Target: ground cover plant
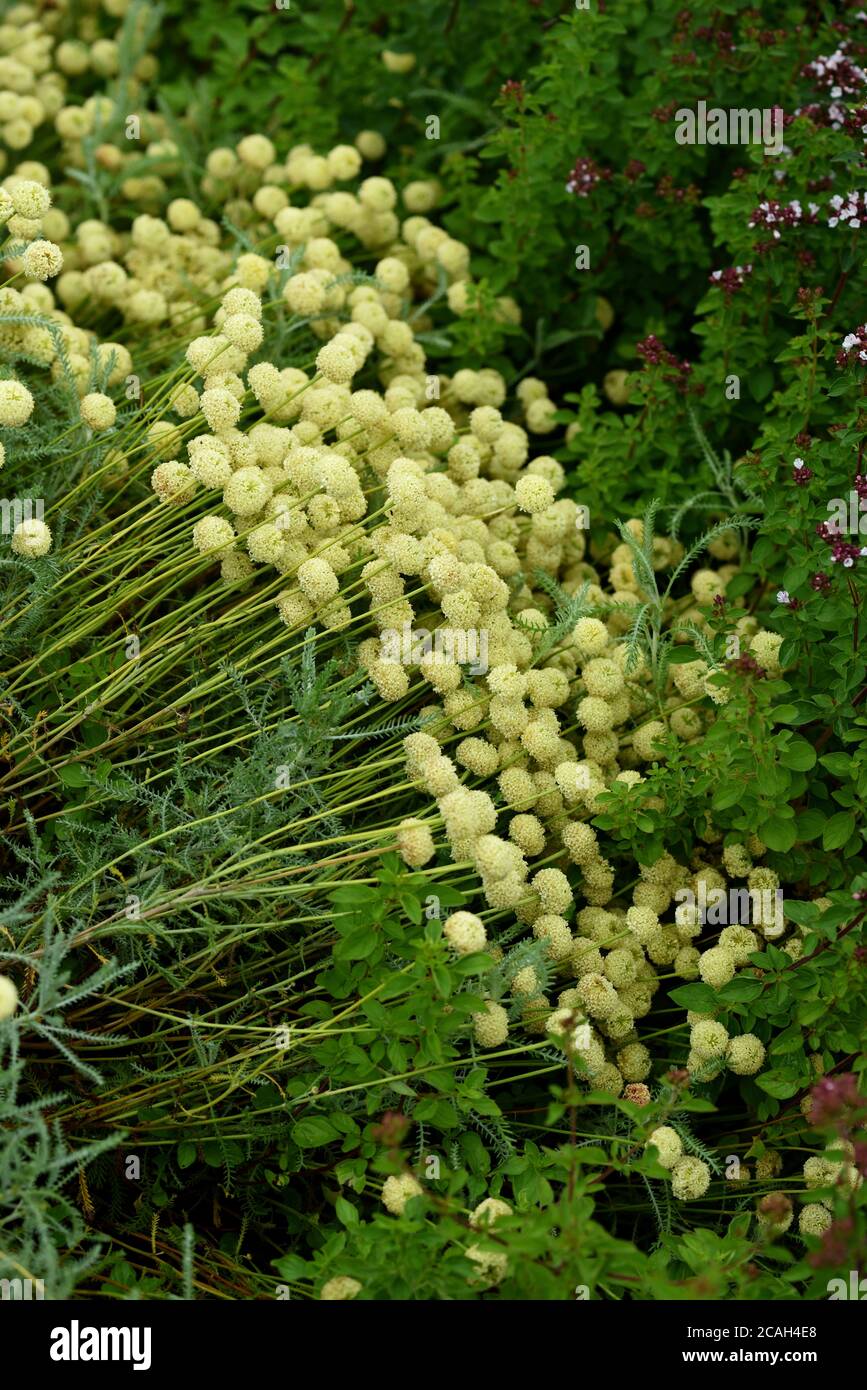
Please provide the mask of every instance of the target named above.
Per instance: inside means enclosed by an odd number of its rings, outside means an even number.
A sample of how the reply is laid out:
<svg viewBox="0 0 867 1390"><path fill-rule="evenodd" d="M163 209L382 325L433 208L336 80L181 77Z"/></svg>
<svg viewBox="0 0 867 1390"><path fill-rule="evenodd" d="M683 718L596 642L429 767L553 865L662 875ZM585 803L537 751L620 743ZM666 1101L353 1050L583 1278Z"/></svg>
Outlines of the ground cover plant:
<svg viewBox="0 0 867 1390"><path fill-rule="evenodd" d="M867 33L856 6L588 6L521 5L504 46L495 7L351 6L304 15L239 5L225 29L123 0L96 5L13 5L0 25L0 461L3 465L0 699L4 877L0 930L0 1278L42 1280L49 1299L821 1299L858 1264L865 1237L865 666L862 650L865 363L861 237ZM678 142L675 127L700 102L765 111L770 124L756 141ZM290 77L284 102L265 102L258 81ZM233 35L244 35L247 61L232 75Z"/></svg>

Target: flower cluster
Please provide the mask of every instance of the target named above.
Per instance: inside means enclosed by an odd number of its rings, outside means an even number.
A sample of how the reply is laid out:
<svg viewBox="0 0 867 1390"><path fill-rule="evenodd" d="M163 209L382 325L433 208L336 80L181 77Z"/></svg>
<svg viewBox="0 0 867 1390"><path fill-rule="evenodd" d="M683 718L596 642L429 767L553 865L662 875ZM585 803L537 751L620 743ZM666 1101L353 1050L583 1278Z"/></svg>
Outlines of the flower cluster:
<svg viewBox="0 0 867 1390"><path fill-rule="evenodd" d="M863 324L845 336L836 355L836 361L839 366L843 367L867 362L867 324Z"/></svg>
<svg viewBox="0 0 867 1390"><path fill-rule="evenodd" d="M688 361L678 359L655 334L651 333L643 340L636 344L636 354L648 366L663 366L673 369L669 372L663 373L663 379L675 385L678 390L686 391L692 368Z"/></svg>
<svg viewBox="0 0 867 1390"><path fill-rule="evenodd" d="M581 197L586 197L591 194L600 182L611 178L612 173L610 169L600 166L591 158L585 157L578 157L566 183L566 191Z"/></svg>
<svg viewBox="0 0 867 1390"><path fill-rule="evenodd" d="M730 303L735 294L744 286L747 278L751 275L753 268L751 264L747 264L725 268L721 270L714 270L709 277L710 282L722 289L726 304Z"/></svg>
<svg viewBox="0 0 867 1390"><path fill-rule="evenodd" d="M846 44L842 43L831 55L821 55L805 65L802 71L804 76L812 78L817 88L827 91L833 99L857 97L867 88L867 75L845 52Z"/></svg>
<svg viewBox="0 0 867 1390"><path fill-rule="evenodd" d="M856 191L841 195L833 195L829 201L829 205L833 215L829 217L827 225L832 228L840 225L852 230L859 229L867 211L867 194Z"/></svg>
<svg viewBox="0 0 867 1390"><path fill-rule="evenodd" d="M785 205L775 199L769 199L761 202L750 217L748 224L749 228L764 228L771 232L772 242L757 245L756 249L761 252L780 239L782 233L780 229L815 223L820 209L817 204L810 202L805 213L799 200L794 199Z"/></svg>

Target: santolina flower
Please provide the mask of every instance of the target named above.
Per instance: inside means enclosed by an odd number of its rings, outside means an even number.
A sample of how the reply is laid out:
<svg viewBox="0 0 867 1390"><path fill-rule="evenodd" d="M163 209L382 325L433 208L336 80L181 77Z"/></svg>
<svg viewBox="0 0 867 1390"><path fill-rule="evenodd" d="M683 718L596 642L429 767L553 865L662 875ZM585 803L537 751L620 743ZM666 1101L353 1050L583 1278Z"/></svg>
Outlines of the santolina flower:
<svg viewBox="0 0 867 1390"><path fill-rule="evenodd" d="M28 389L21 383L13 379L0 379L0 425L14 428L22 426L31 416L34 406L34 398Z"/></svg>
<svg viewBox="0 0 867 1390"><path fill-rule="evenodd" d="M101 393L95 392L84 396L80 403L80 411L82 420L94 431L101 431L109 428L115 423L116 415L116 408L111 398Z"/></svg>
<svg viewBox="0 0 867 1390"><path fill-rule="evenodd" d="M679 1201L696 1200L706 1192L710 1182L710 1169L704 1161L694 1156L687 1156L677 1160L672 1169L672 1193Z"/></svg>
<svg viewBox="0 0 867 1390"><path fill-rule="evenodd" d="M18 1008L18 991L13 981L7 975L0 975L0 1022L12 1018Z"/></svg>
<svg viewBox="0 0 867 1390"><path fill-rule="evenodd" d="M322 1287L320 1294L320 1301L345 1301L353 1299L361 1290L363 1286L359 1281L349 1276L336 1276L326 1282Z"/></svg>
<svg viewBox="0 0 867 1390"><path fill-rule="evenodd" d="M397 1215L402 1215L409 1200L422 1194L423 1188L411 1174L407 1174L393 1175L386 1178L382 1192L382 1201L390 1213Z"/></svg>
<svg viewBox="0 0 867 1390"><path fill-rule="evenodd" d="M52 545L52 533L47 524L41 520L35 519L25 520L16 525L12 533L11 548L15 553L28 558L39 558L48 553Z"/></svg>
<svg viewBox="0 0 867 1390"><path fill-rule="evenodd" d="M44 281L59 274L63 266L63 256L59 247L52 242L45 240L36 240L29 243L22 254L22 267L27 278L39 281Z"/></svg>

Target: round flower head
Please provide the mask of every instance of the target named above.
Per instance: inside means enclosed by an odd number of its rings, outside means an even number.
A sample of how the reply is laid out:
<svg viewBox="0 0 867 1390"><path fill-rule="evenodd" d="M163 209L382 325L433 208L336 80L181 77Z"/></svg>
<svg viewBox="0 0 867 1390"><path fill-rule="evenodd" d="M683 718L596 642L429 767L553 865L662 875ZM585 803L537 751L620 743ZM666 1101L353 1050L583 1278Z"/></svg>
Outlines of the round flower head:
<svg viewBox="0 0 867 1390"><path fill-rule="evenodd" d="M699 972L702 980L715 989L719 989L734 977L735 969L735 958L731 951L721 946L716 946L702 953L699 962Z"/></svg>
<svg viewBox="0 0 867 1390"><path fill-rule="evenodd" d="M734 1038L728 1043L727 1058L728 1069L738 1075L753 1075L759 1072L764 1064L765 1048L761 1041L753 1034L747 1033Z"/></svg>
<svg viewBox="0 0 867 1390"><path fill-rule="evenodd" d="M181 383L172 389L169 398L171 409L183 419L188 419L199 412L199 395L191 383Z"/></svg>
<svg viewBox="0 0 867 1390"><path fill-rule="evenodd" d="M459 955L470 954L484 950L487 943L487 939L484 925L479 917L472 913L464 911L459 911L449 915L444 924L443 933L450 946Z"/></svg>
<svg viewBox="0 0 867 1390"><path fill-rule="evenodd" d="M594 1018L606 1018L611 1016L617 1011L619 1003L617 992L612 984L603 974L590 973L583 976L578 982L577 989L583 1008Z"/></svg>
<svg viewBox="0 0 867 1390"><path fill-rule="evenodd" d="M416 61L416 55L410 52L397 52L385 49L380 54L383 64L389 72L396 74L406 74L414 68Z"/></svg>
<svg viewBox="0 0 867 1390"><path fill-rule="evenodd" d="M423 1188L410 1173L389 1176L383 1185L382 1196L383 1203L390 1212L396 1215L402 1215L408 1201L422 1194Z"/></svg>
<svg viewBox="0 0 867 1390"><path fill-rule="evenodd" d="M225 549L233 544L235 539L235 532L231 522L219 516L207 516L200 519L193 528L193 547L202 554Z"/></svg>
<svg viewBox="0 0 867 1390"><path fill-rule="evenodd" d="M252 290L238 286L233 286L223 297L221 306L226 316L237 315L248 315L260 320L263 312L261 298Z"/></svg>
<svg viewBox="0 0 867 1390"><path fill-rule="evenodd" d="M196 480L190 468L185 464L176 460L167 460L157 466L151 476L151 487L162 502L174 505L183 505L195 495Z"/></svg>
<svg viewBox="0 0 867 1390"><path fill-rule="evenodd" d="M549 483L542 477L525 473L515 485L515 493L517 504L521 510L531 515L543 512L552 505L555 499L553 491Z"/></svg>
<svg viewBox="0 0 867 1390"><path fill-rule="evenodd" d="M15 379L0 379L0 425L8 427L19 427L25 424L30 417L34 407L34 398L28 389Z"/></svg>
<svg viewBox="0 0 867 1390"><path fill-rule="evenodd" d="M18 1004L18 992L14 983L7 975L0 975L0 1021L8 1020L15 1014Z"/></svg>
<svg viewBox="0 0 867 1390"><path fill-rule="evenodd" d="M44 281L59 274L63 266L63 256L61 250L55 243L45 240L36 240L29 243L22 256L22 265L26 277L31 280Z"/></svg>
<svg viewBox="0 0 867 1390"><path fill-rule="evenodd" d="M801 1235L806 1236L821 1237L831 1224L833 1219L831 1212L822 1203L808 1203L802 1207L798 1222Z"/></svg>
<svg viewBox="0 0 867 1390"><path fill-rule="evenodd" d="M232 467L229 460L228 451L223 443L212 436L202 435L188 441L189 464L192 474L203 487L214 489L224 487L232 476Z"/></svg>
<svg viewBox="0 0 867 1390"><path fill-rule="evenodd" d="M44 521L35 519L25 520L16 525L13 531L11 541L11 548L15 553L28 558L40 558L50 551L52 544L52 535L49 527Z"/></svg>
<svg viewBox="0 0 867 1390"><path fill-rule="evenodd" d="M349 1276L335 1276L324 1284L320 1293L320 1301L345 1301L353 1299L361 1290L363 1286L359 1281Z"/></svg>
<svg viewBox="0 0 867 1390"><path fill-rule="evenodd" d="M326 157L329 170L335 179L339 181L344 181L355 178L360 171L362 159L358 149L348 145L338 145L331 148Z"/></svg>
<svg viewBox="0 0 867 1390"><path fill-rule="evenodd" d="M503 1280L509 1272L509 1264L508 1257L504 1252L489 1250L475 1244L467 1247L465 1253L467 1258L479 1267L479 1275L468 1281L471 1285L475 1284L490 1288Z"/></svg>
<svg viewBox="0 0 867 1390"><path fill-rule="evenodd" d="M565 919L557 914L544 913L535 919L533 926L533 933L536 938L547 943L546 956L554 961L565 961L570 957L573 946L573 940L568 924Z"/></svg>
<svg viewBox="0 0 867 1390"><path fill-rule="evenodd" d="M634 731L632 743L633 751L637 757L643 761L663 760L666 756L663 750L657 746L658 741L666 736L666 727L660 720L652 720Z"/></svg>
<svg viewBox="0 0 867 1390"><path fill-rule="evenodd" d="M719 935L718 945L730 951L733 955L737 966L747 965L751 954L758 950L758 939L755 933L747 927L737 924L733 924L723 929Z"/></svg>
<svg viewBox="0 0 867 1390"><path fill-rule="evenodd" d="M650 1051L643 1044L637 1043L630 1043L617 1053L617 1065L622 1075L626 1081L633 1082L643 1081L650 1073L652 1062Z"/></svg>
<svg viewBox="0 0 867 1390"><path fill-rule="evenodd" d="M298 571L298 581L305 596L316 606L322 604L335 597L339 590L339 581L333 570L326 560L319 558L312 558L302 563Z"/></svg>
<svg viewBox="0 0 867 1390"><path fill-rule="evenodd" d="M512 1214L512 1209L508 1203L498 1198L489 1197L480 1202L470 1215L469 1224L476 1231L493 1225L502 1218Z"/></svg>
<svg viewBox="0 0 867 1390"><path fill-rule="evenodd" d="M589 661L582 669L581 678L589 695L611 701L623 690L624 682L623 676L618 666L612 661L605 658L596 658Z"/></svg>
<svg viewBox="0 0 867 1390"><path fill-rule="evenodd" d="M500 1046L507 1041L509 1029L508 1016L507 1011L500 1005L490 1000L486 1002L485 1011L473 1014L474 1033L475 1039L479 1046L488 1048Z"/></svg>
<svg viewBox="0 0 867 1390"><path fill-rule="evenodd" d="M429 828L421 821L414 819L406 819L399 824L396 835L398 850L403 861L410 867L418 868L429 862L435 855L435 845Z"/></svg>
<svg viewBox="0 0 867 1390"><path fill-rule="evenodd" d="M687 1156L677 1160L672 1169L672 1194L679 1200L698 1200L708 1189L711 1174L710 1169L704 1161L693 1156Z"/></svg>
<svg viewBox="0 0 867 1390"><path fill-rule="evenodd" d="M603 972L606 976L618 990L635 981L637 966L636 958L632 951L624 947L618 947L608 952L605 958Z"/></svg>
<svg viewBox="0 0 867 1390"><path fill-rule="evenodd" d="M371 161L382 159L387 149L386 141L379 132L371 130L363 130L356 135L355 140L356 147L364 159Z"/></svg>
<svg viewBox="0 0 867 1390"><path fill-rule="evenodd" d="M683 1145L679 1134L669 1126L660 1126L651 1133L645 1144L645 1148L653 1145L657 1151L657 1160L663 1168L672 1169L681 1160L683 1153Z"/></svg>
<svg viewBox="0 0 867 1390"><path fill-rule="evenodd" d="M591 618L585 618L579 620L572 632L572 639L581 657L585 660L601 654L607 648L610 639L608 631L604 623L597 619Z"/></svg>
<svg viewBox="0 0 867 1390"><path fill-rule="evenodd" d="M532 879L531 885L539 897L545 912L559 914L571 909L573 901L572 891L566 876L559 869L549 868L540 870Z"/></svg>
<svg viewBox="0 0 867 1390"><path fill-rule="evenodd" d="M51 205L51 195L48 189L38 182L22 178L10 179L6 192L16 213L21 216L30 219L40 219Z"/></svg>
<svg viewBox="0 0 867 1390"><path fill-rule="evenodd" d="M757 1181L767 1181L778 1176L782 1170L783 1163L781 1154L773 1150L768 1150L757 1158L755 1167Z"/></svg>
<svg viewBox="0 0 867 1390"><path fill-rule="evenodd" d="M254 352L261 344L263 337L263 329L258 317L247 313L228 314L224 319L221 326L221 332L231 344L246 354Z"/></svg>
<svg viewBox="0 0 867 1390"><path fill-rule="evenodd" d="M200 406L209 427L213 432L218 434L234 427L240 418L240 403L230 391L219 387L203 390L200 400Z"/></svg>
<svg viewBox="0 0 867 1390"><path fill-rule="evenodd" d="M276 162L276 150L271 140L261 134L251 134L241 139L236 148L237 155L243 163L258 171L262 171Z"/></svg>
<svg viewBox="0 0 867 1390"><path fill-rule="evenodd" d="M651 1103L651 1093L647 1086L641 1083L629 1083L624 1089L623 1098L636 1105L643 1107Z"/></svg>
<svg viewBox="0 0 867 1390"><path fill-rule="evenodd" d="M729 1042L729 1036L723 1025L715 1021L699 1022L691 1028L690 1045L693 1051L700 1057L707 1059L724 1055Z"/></svg>
<svg viewBox="0 0 867 1390"><path fill-rule="evenodd" d="M750 651L759 665L772 677L782 674L779 659L779 653L783 640L781 635L765 631L761 631L752 638L750 645Z"/></svg>
<svg viewBox="0 0 867 1390"><path fill-rule="evenodd" d="M191 231L199 225L202 219L202 215L195 203L188 199L178 198L169 203L166 212L166 219L173 230L182 233Z"/></svg>
<svg viewBox="0 0 867 1390"><path fill-rule="evenodd" d="M528 429L535 433L550 433L556 426L555 416L557 409L556 403L545 397L530 402L526 409L526 421Z"/></svg>
<svg viewBox="0 0 867 1390"><path fill-rule="evenodd" d="M226 484L223 495L224 504L235 514L241 516L250 516L261 510L269 500L274 489L259 467L243 467L234 472Z"/></svg>
<svg viewBox="0 0 867 1390"><path fill-rule="evenodd" d="M791 1225L794 1218L794 1211L790 1199L782 1193L776 1192L768 1194L762 1198L758 1205L757 1214L760 1230L766 1235L774 1237L784 1234Z"/></svg>
<svg viewBox="0 0 867 1390"><path fill-rule="evenodd" d="M220 147L210 151L206 159L205 166L207 171L212 177L223 180L230 178L236 170L238 161L234 151L225 147Z"/></svg>
<svg viewBox="0 0 867 1390"><path fill-rule="evenodd" d="M603 389L605 394L614 405L627 405L630 395L629 378L630 374L625 369L615 369L607 372L603 380Z"/></svg>
<svg viewBox="0 0 867 1390"><path fill-rule="evenodd" d="M188 362L195 372L204 376L208 370L225 370L231 345L226 337L219 333L209 337L205 336L194 338L187 346L185 355Z"/></svg>
<svg viewBox="0 0 867 1390"><path fill-rule="evenodd" d="M615 720L615 712L613 706L603 699L596 696L587 696L579 702L576 712L579 723L590 733L601 733L609 731L613 727Z"/></svg>
<svg viewBox="0 0 867 1390"><path fill-rule="evenodd" d="M80 411L82 420L94 431L101 431L109 428L115 423L116 415L116 408L111 398L97 391L86 395L80 401Z"/></svg>
<svg viewBox="0 0 867 1390"><path fill-rule="evenodd" d="M345 333L339 333L319 350L316 360L316 369L328 380L337 384L345 384L351 381L361 364L363 358L356 340Z"/></svg>

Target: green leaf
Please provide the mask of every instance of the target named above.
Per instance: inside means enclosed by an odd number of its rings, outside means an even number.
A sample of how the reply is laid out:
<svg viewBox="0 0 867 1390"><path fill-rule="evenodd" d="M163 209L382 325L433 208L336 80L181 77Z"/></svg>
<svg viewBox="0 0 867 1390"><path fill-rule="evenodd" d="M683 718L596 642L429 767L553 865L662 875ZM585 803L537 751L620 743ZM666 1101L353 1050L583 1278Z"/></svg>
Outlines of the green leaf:
<svg viewBox="0 0 867 1390"><path fill-rule="evenodd" d="M786 747L779 752L779 760L785 767L798 771L805 771L810 769L816 764L816 751L801 735L794 735L789 740Z"/></svg>
<svg viewBox="0 0 867 1390"><path fill-rule="evenodd" d="M359 1224L359 1217L358 1212L355 1206L342 1196L338 1196L335 1203L335 1211L338 1218L343 1225L347 1227Z"/></svg>
<svg viewBox="0 0 867 1390"><path fill-rule="evenodd" d="M742 782L731 780L721 784L714 793L712 800L713 808L719 810L725 810L741 801L744 794L744 788Z"/></svg>
<svg viewBox="0 0 867 1390"><path fill-rule="evenodd" d="M851 812L841 811L832 817L826 824L822 838L823 849L830 851L842 847L848 840L855 830L856 824L855 816Z"/></svg>
<svg viewBox="0 0 867 1390"><path fill-rule="evenodd" d="M754 399L758 402L764 401L773 390L774 382L774 372L770 366L765 365L754 369L750 374L749 381L750 389Z"/></svg>
<svg viewBox="0 0 867 1390"><path fill-rule="evenodd" d="M797 814L796 821L798 842L808 842L816 839L822 834L825 824L825 817L817 810L807 810Z"/></svg>
<svg viewBox="0 0 867 1390"><path fill-rule="evenodd" d="M759 997L763 991L764 986L761 980L748 977L739 977L731 980L717 991L717 999L729 1003L744 1003L749 1002Z"/></svg>
<svg viewBox="0 0 867 1390"><path fill-rule="evenodd" d="M718 1006L718 997L714 990L709 986L703 983L695 983L679 987L670 991L669 998L675 1003L689 1010L700 1012L713 1012Z"/></svg>
<svg viewBox="0 0 867 1390"><path fill-rule="evenodd" d="M798 1083L780 1075L779 1073L771 1071L754 1078L757 1085L768 1094L779 1100L789 1099L796 1094L799 1088Z"/></svg>
<svg viewBox="0 0 867 1390"><path fill-rule="evenodd" d="M58 768L58 775L63 783L67 786L75 788L81 788L89 785L88 773L80 763L71 763Z"/></svg>
<svg viewBox="0 0 867 1390"><path fill-rule="evenodd" d="M273 1266L284 1279L290 1282L295 1282L305 1278L307 1271L307 1263L294 1254L287 1254L272 1262Z"/></svg>
<svg viewBox="0 0 867 1390"><path fill-rule="evenodd" d="M787 820L777 816L773 816L761 825L761 836L770 849L779 852L785 852L792 848L797 839L797 826L795 820Z"/></svg>
<svg viewBox="0 0 867 1390"><path fill-rule="evenodd" d="M850 755L839 751L824 755L818 760L834 777L841 778L849 776L852 769L852 759Z"/></svg>
<svg viewBox="0 0 867 1390"><path fill-rule="evenodd" d="M338 1137L338 1131L328 1118L323 1116L310 1116L300 1120L293 1125L291 1132L291 1137L300 1148L313 1148L325 1146Z"/></svg>
<svg viewBox="0 0 867 1390"><path fill-rule="evenodd" d="M493 963L490 955L484 952L474 952L474 953L461 957L451 965L452 972L460 977L483 974Z"/></svg>
<svg viewBox="0 0 867 1390"><path fill-rule="evenodd" d="M334 948L334 955L336 959L347 960L359 960L368 958L376 948L379 943L377 934L368 924L355 929L341 940L337 942Z"/></svg>
<svg viewBox="0 0 867 1390"><path fill-rule="evenodd" d="M443 997L447 997L451 992L451 979L449 971L446 967L439 965L433 965L431 971L433 980L438 993Z"/></svg>
<svg viewBox="0 0 867 1390"><path fill-rule="evenodd" d="M400 893L399 900L402 907L407 916L413 924L417 925L421 922L423 913L421 904L417 898L409 893Z"/></svg>
<svg viewBox="0 0 867 1390"><path fill-rule="evenodd" d="M178 1144L176 1152L176 1158L179 1168L185 1169L191 1166L195 1160L197 1151L196 1144L190 1141L184 1141Z"/></svg>

